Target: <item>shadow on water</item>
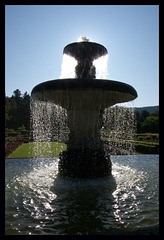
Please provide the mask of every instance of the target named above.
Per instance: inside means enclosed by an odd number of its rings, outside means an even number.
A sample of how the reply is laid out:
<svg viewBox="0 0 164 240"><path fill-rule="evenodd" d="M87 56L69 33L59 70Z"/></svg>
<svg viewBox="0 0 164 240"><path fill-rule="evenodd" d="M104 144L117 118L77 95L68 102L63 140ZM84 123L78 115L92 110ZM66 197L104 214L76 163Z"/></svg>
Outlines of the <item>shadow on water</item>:
<svg viewBox="0 0 164 240"><path fill-rule="evenodd" d="M159 235L158 222L158 156L145 156L143 162L143 156L138 156L128 157L118 156L113 158L112 171L112 175L100 178L74 178L70 179L64 178L58 176L58 159L7 160L6 165L6 201L5 199L6 231L6 235L102 235Z"/></svg>
<svg viewBox="0 0 164 240"><path fill-rule="evenodd" d="M62 230L62 233L70 235L78 234L89 235L101 233L105 230L105 225L108 225L109 229L109 218L114 219L114 214L112 208L113 203L114 199L112 195L116 188L116 182L113 176L112 176L102 178L94 179L66 179L59 177L56 178L52 187L51 186L51 191L57 196L53 203L55 208L54 217L55 220L55 214L58 218L57 222L59 229Z"/></svg>

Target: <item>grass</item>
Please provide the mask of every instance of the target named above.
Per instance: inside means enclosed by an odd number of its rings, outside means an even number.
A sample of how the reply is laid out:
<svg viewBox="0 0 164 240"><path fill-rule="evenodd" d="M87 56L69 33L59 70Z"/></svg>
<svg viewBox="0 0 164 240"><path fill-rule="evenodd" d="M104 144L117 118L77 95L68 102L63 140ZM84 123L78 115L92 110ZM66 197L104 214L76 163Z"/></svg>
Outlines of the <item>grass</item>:
<svg viewBox="0 0 164 240"><path fill-rule="evenodd" d="M101 139L107 142L109 141L110 142L114 144L120 144L122 145L122 149L127 148L126 144L133 144L134 148L135 146L135 150L137 153L148 154L158 154L159 152L159 141L158 143L159 134L141 134L150 138L149 139L143 138L141 139L143 140L134 139L136 140L122 139L116 139L104 137ZM155 140L151 137L154 136L158 139Z"/></svg>
<svg viewBox="0 0 164 240"><path fill-rule="evenodd" d="M23 158L30 157L28 158L37 157L51 157L58 156L62 151L66 150L66 146L64 143L52 142L32 142L30 143L24 143L8 156L8 158Z"/></svg>
<svg viewBox="0 0 164 240"><path fill-rule="evenodd" d="M32 142L28 143L24 143L6 158L23 158L30 157L28 158L39 157L52 157L57 156L63 151L67 148L66 144L57 142ZM142 134L138 134L135 136L140 136L142 137L140 138L136 138L135 140L121 139L115 139L104 137L101 139L108 142L109 141L117 143L128 144L135 144L136 150L137 152L142 153L148 153L146 154L153 153L158 153L159 151L159 144L158 140L159 134L155 134L143 133ZM148 136L150 137L148 140L147 138L141 136ZM153 136L157 138L156 140L152 138Z"/></svg>
<svg viewBox="0 0 164 240"><path fill-rule="evenodd" d="M102 138L103 140L110 141L118 142L127 143L143 144L150 145L159 145L159 143L154 142L142 141L132 140L120 139L106 138Z"/></svg>

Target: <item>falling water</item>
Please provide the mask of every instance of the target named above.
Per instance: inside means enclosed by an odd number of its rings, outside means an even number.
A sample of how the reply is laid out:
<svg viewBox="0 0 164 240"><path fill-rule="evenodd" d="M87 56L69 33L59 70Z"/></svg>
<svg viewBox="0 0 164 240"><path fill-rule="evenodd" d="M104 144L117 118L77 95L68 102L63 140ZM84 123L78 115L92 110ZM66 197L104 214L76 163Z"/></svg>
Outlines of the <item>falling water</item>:
<svg viewBox="0 0 164 240"><path fill-rule="evenodd" d="M63 54L63 58L62 62L61 69L60 79L69 78L75 78L76 76L75 69L77 65L77 61L72 57L66 54ZM107 65L108 59L108 54L107 54L104 56L100 57L97 59L93 61L93 66L95 66L96 70L96 79L107 79L108 77ZM85 67L84 65L84 69L85 71Z"/></svg>
<svg viewBox="0 0 164 240"><path fill-rule="evenodd" d="M67 125L67 114L65 109L60 106L53 103L48 102L44 101L40 101L32 98L31 101L30 107L31 107L31 141L38 143L33 145L33 156L39 157L42 156L43 151L47 156L52 156L53 149L51 149L52 145L49 143L54 142L59 142L57 143L66 142L67 140L69 131ZM41 143L44 142L44 145L39 143Z"/></svg>
<svg viewBox="0 0 164 240"><path fill-rule="evenodd" d="M47 152L47 156L52 156L51 144L48 143L53 142L57 142L66 143L68 139L69 133L69 129L67 125L67 111L62 107L51 102L41 101L35 99L31 99L31 140L38 143L38 144L34 145L33 151L33 155L37 156L41 156L41 151ZM136 124L134 110L129 103L127 104L124 103L111 107L105 109L103 116L103 125L101 129L101 138L104 143L104 147L107 154L115 155L126 154L133 154L135 147L133 139L136 127ZM46 143L44 150L39 144L42 142ZM79 113L78 111L74 111L74 115ZM93 117L93 121L97 121L97 119Z"/></svg>
<svg viewBox="0 0 164 240"><path fill-rule="evenodd" d="M105 145L106 147L109 151L111 155L117 155L124 154L126 155L133 154L135 150L134 137L134 135L136 131L136 121L134 109L130 104L132 103L124 103L122 104L117 105L105 109L103 117L104 117L104 124L102 129L101 132L102 137L106 143Z"/></svg>
<svg viewBox="0 0 164 240"><path fill-rule="evenodd" d="M77 65L77 61L75 60L76 59L66 54L63 54L63 58L61 68L61 72L60 77L61 79L66 78L75 78L75 68Z"/></svg>
<svg viewBox="0 0 164 240"><path fill-rule="evenodd" d="M108 54L107 54L104 56L100 57L97 59L93 61L93 64L96 68L96 78L99 79L107 79L108 77L107 65L108 59Z"/></svg>

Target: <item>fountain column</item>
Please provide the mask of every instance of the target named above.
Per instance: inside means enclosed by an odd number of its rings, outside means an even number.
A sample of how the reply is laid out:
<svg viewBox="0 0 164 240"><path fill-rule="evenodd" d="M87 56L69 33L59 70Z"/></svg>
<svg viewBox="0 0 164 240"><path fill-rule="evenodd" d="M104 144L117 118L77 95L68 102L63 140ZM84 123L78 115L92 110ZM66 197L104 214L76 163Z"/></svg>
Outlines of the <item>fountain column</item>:
<svg viewBox="0 0 164 240"><path fill-rule="evenodd" d="M72 111L68 111L67 119L67 123L70 130L69 138L68 147L72 149L79 147L84 147L95 148L95 146L99 147L101 145L100 134L100 130L102 126L103 122L103 120L101 114L99 110L70 110Z"/></svg>
<svg viewBox="0 0 164 240"><path fill-rule="evenodd" d="M106 156L104 151L102 139L101 141L100 136L100 130L103 124L103 111L99 109L95 110L69 110L68 113L67 120L68 126L70 130L69 139L67 143L67 150L61 153L60 157L59 166L59 174L64 176L75 177L91 177L106 176L111 173L111 162L109 156Z"/></svg>

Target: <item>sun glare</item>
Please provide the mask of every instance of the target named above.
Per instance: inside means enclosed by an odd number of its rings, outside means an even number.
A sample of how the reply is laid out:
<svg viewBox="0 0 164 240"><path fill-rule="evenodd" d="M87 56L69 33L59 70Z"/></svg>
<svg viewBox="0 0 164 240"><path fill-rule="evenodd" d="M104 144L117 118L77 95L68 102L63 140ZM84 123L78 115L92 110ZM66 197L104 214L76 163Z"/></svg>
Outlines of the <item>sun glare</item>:
<svg viewBox="0 0 164 240"><path fill-rule="evenodd" d="M107 66L108 58L108 54L106 54L106 55L99 58L93 61L93 64L96 68L96 78L99 79L104 79L108 78Z"/></svg>
<svg viewBox="0 0 164 240"><path fill-rule="evenodd" d="M63 58L61 69L61 73L60 78L75 78L75 68L77 64L77 63L76 59L66 54L65 55L64 53Z"/></svg>

